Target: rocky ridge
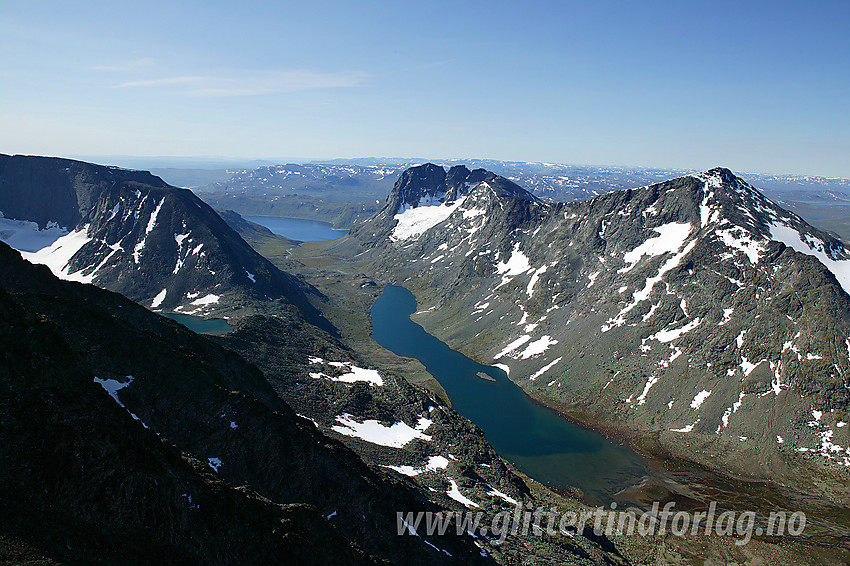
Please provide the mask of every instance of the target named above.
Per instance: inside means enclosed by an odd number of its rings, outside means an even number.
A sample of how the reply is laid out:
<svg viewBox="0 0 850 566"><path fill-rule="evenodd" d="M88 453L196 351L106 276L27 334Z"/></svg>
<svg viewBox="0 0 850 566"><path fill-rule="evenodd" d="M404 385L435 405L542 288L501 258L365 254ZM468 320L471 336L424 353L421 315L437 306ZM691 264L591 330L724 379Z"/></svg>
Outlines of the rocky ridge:
<svg viewBox="0 0 850 566"><path fill-rule="evenodd" d="M296 278L281 271L257 253L211 208L187 190L171 187L150 173L101 166L65 159L22 156L0 156L0 224L0 238L21 250L29 261L48 265L55 274L65 279L94 284L118 292L150 308L203 316L240 308L259 301L277 301L297 307L307 318L316 319L317 313L309 304L308 295L316 293ZM56 233L52 241L42 242L36 238L49 229ZM29 248L28 239L39 244Z"/></svg>
<svg viewBox="0 0 850 566"><path fill-rule="evenodd" d="M3 319L4 364L1 368L3 443L0 504L8 512L3 533L58 561L137 564L172 562L231 564L283 561L307 564L318 558L342 564L487 562L470 537L434 536L428 548L423 537L398 537L395 510L440 510L413 488L369 469L354 453L324 435L281 400L260 371L235 354L117 295L91 286L56 280L45 267L31 265L4 244L0 244L0 313Z"/></svg>

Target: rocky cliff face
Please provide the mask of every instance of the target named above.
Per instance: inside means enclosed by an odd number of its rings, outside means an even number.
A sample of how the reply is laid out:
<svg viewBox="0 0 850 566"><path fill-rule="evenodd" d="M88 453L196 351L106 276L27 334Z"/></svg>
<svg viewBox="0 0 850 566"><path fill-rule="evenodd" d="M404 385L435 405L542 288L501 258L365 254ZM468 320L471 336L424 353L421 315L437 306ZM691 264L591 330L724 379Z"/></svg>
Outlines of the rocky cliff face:
<svg viewBox="0 0 850 566"><path fill-rule="evenodd" d="M131 171L62 159L19 156L0 156L0 209L5 230L0 227L0 236L12 245L50 229L56 234L55 241L38 250L19 246L28 260L48 265L55 274L65 279L91 283L118 292L150 308L199 315L214 314L222 310L243 307L251 301L280 301L298 306L308 317L316 317L306 298L313 291L295 278L279 270L253 250L209 207L187 190L173 188L147 172Z"/></svg>
<svg viewBox="0 0 850 566"><path fill-rule="evenodd" d="M811 479L794 469L815 469L845 486L850 462L850 389L850 253L842 243L781 208L726 169L717 169L639 189L613 192L581 203L543 204L521 193L500 194L484 182L470 188L464 197L432 207L430 215L415 216L417 208L403 209L408 195L428 195L440 173L426 166L408 171L397 184L383 212L354 230L353 236L374 249L375 265L385 276L417 292L425 326L474 357L505 366L511 378L536 397L612 429L655 438L667 450L704 463L764 477L790 477L804 485Z"/></svg>

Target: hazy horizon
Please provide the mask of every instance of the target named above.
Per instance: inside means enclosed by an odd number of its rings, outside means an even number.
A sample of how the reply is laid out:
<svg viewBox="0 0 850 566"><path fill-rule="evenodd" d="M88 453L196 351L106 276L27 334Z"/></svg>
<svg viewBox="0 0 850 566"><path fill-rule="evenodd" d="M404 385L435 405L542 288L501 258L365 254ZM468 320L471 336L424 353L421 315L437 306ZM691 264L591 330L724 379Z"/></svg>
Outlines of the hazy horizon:
<svg viewBox="0 0 850 566"><path fill-rule="evenodd" d="M0 5L0 46L8 54L0 80L0 152L43 155L237 156L236 160L269 160L268 156L455 155L514 161L602 164L699 171L720 165L741 171L775 171L784 174L850 178L850 75L849 3L833 0L810 4L757 1L702 4L658 1L636 5L610 2L454 3L437 1L422 5L324 0L308 4L251 0L235 5L219 1L120 3L97 0L81 3L7 0Z"/></svg>
<svg viewBox="0 0 850 566"><path fill-rule="evenodd" d="M481 157L469 157L375 156L369 155L349 157L297 157L263 158L191 155L183 156L157 155L58 155L26 154L36 156L62 158L130 169L144 167L155 169L192 169L213 170L225 168L252 168L292 164L316 164L365 160L374 160L382 164L440 162L456 161L463 162L496 161L507 163L526 163L572 167L609 168L667 171L703 171L717 167L725 167L737 173L772 176L805 177L821 177L829 179L850 179L846 177L808 174L784 171L767 171L737 170L720 163L704 169L681 167L664 167L648 165L613 163L579 163L575 162L527 161Z"/></svg>

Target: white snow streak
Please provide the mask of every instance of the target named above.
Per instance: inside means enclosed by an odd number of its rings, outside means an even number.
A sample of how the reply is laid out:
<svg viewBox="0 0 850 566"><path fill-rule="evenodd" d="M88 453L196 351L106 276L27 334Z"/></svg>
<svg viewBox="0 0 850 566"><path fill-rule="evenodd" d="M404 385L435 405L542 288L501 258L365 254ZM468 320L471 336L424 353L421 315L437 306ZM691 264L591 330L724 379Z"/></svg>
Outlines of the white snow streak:
<svg viewBox="0 0 850 566"><path fill-rule="evenodd" d="M424 417L420 418L415 429L403 422L397 422L389 426L383 424L376 420L371 419L360 422L355 421L352 415L345 413L336 417L336 421L341 425L332 426L332 430L344 435L355 437L374 444L391 447L401 448L411 441L418 438L427 441L431 440L431 436L424 434L433 421Z"/></svg>
<svg viewBox="0 0 850 566"><path fill-rule="evenodd" d="M20 252L23 258L33 263L46 265L60 279L85 283L91 283L94 277L94 273L87 276L81 274L81 270L70 273L68 265L73 256L86 244L93 239L87 235L89 225L84 226L57 239L51 245L36 252Z"/></svg>

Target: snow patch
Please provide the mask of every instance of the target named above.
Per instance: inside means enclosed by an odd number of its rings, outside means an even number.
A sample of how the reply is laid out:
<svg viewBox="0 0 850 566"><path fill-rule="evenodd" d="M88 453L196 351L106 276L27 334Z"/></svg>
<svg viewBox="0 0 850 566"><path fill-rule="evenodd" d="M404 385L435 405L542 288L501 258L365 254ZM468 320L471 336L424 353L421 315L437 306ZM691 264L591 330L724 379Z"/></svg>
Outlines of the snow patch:
<svg viewBox="0 0 850 566"><path fill-rule="evenodd" d="M530 343L520 355L521 359L527 359L545 352L549 347L558 343L558 341L551 338L550 336L546 335L537 340Z"/></svg>
<svg viewBox="0 0 850 566"><path fill-rule="evenodd" d="M540 276L547 271L549 265L543 265L542 267L533 272L527 287L527 293L530 299L533 295L533 291L536 284Z"/></svg>
<svg viewBox="0 0 850 566"><path fill-rule="evenodd" d="M645 385L645 388L636 400L638 406L645 404L647 395L654 384L658 382L659 378L654 376L650 376L650 377Z"/></svg>
<svg viewBox="0 0 850 566"><path fill-rule="evenodd" d="M19 251L32 253L50 246L61 237L68 234L68 230L62 228L55 222L49 222L44 229L40 230L38 224L34 222L23 220L7 219L0 212L0 239L13 248Z"/></svg>
<svg viewBox="0 0 850 566"><path fill-rule="evenodd" d="M167 289L164 289L158 293L154 298L151 304L151 309L155 309L159 307L162 303L166 297Z"/></svg>
<svg viewBox="0 0 850 566"><path fill-rule="evenodd" d="M352 415L345 413L336 417L336 421L341 424L333 426L332 430L344 435L359 438L367 442L384 446L400 448L417 438L430 442L432 437L423 433L434 422L429 419L420 416L415 429L403 422L397 422L389 426L383 424L373 419L357 422Z"/></svg>
<svg viewBox="0 0 850 566"><path fill-rule="evenodd" d="M82 275L81 270L70 272L69 263L72 258L82 247L93 239L87 235L89 225L86 225L55 240L51 245L36 252L20 252L23 258L33 263L46 265L57 278L84 283L91 283L94 277L93 273L89 275Z"/></svg>
<svg viewBox="0 0 850 566"><path fill-rule="evenodd" d="M198 306L204 306L218 303L221 296L213 294L209 294L205 296L195 300L190 303L191 305Z"/></svg>
<svg viewBox="0 0 850 566"><path fill-rule="evenodd" d="M157 222L158 215L161 209L165 199L164 197L156 206L149 219L149 221L146 227L145 232L146 235L151 233L156 226Z"/></svg>
<svg viewBox="0 0 850 566"><path fill-rule="evenodd" d="M720 230L715 230L716 234L726 246L739 251L745 254L753 265L757 264L761 255L764 251L764 244L753 239L752 235L741 227L736 227Z"/></svg>
<svg viewBox="0 0 850 566"><path fill-rule="evenodd" d="M461 199L452 204L421 204L415 208L409 208L395 215L394 218L397 222L390 235L390 239L394 242L418 237L423 233L447 219L459 207L465 199Z"/></svg>
<svg viewBox="0 0 850 566"><path fill-rule="evenodd" d="M447 491L447 495L451 498L468 507L473 507L477 508L480 506L470 499L466 497L461 493L457 484L453 478L449 478L450 486L449 490Z"/></svg>
<svg viewBox="0 0 850 566"><path fill-rule="evenodd" d="M691 432L697 423L701 421L698 418L694 423L690 424L678 429L671 429L671 432L686 433L687 433Z"/></svg>
<svg viewBox="0 0 850 566"><path fill-rule="evenodd" d="M94 382L99 384L113 399L121 407L128 411L128 412L133 419L141 423L145 430L149 428L136 414L130 411L120 400L117 393L128 386L133 382L134 377L130 375L126 376L128 381L122 383L114 379L108 379L104 380L94 376Z"/></svg>
<svg viewBox="0 0 850 566"><path fill-rule="evenodd" d="M689 406L693 409L699 409L705 400L709 397L712 392L711 390L703 390L696 395Z"/></svg>
<svg viewBox="0 0 850 566"><path fill-rule="evenodd" d="M114 379L101 379L97 377L94 378L94 382L99 384L115 401L121 408L126 408L124 404L120 400L117 394L119 391L129 386L134 380L133 376L126 376L128 381L124 382L120 382Z"/></svg>
<svg viewBox="0 0 850 566"><path fill-rule="evenodd" d="M513 277L526 272L532 269L528 258L523 252L519 250L519 242L513 248L511 257L505 262L499 262L496 266L496 270L498 274L502 275L502 282L495 287L498 288L510 281Z"/></svg>
<svg viewBox="0 0 850 566"><path fill-rule="evenodd" d="M406 465L397 466L391 465L386 465L384 466L404 475L411 477L418 475L425 472L435 472L447 468L449 461L445 456L433 456L428 458L427 463L423 466L417 467Z"/></svg>
<svg viewBox="0 0 850 566"><path fill-rule="evenodd" d="M530 340L531 340L531 336L527 335L524 335L509 344L498 354L494 357L497 359L504 357L511 352L515 350L523 345Z"/></svg>
<svg viewBox="0 0 850 566"><path fill-rule="evenodd" d="M824 242L812 238L808 241L795 229L788 226L774 224L770 226L771 238L782 243L796 251L815 257L834 275L845 292L850 293L850 260L836 260L826 253Z"/></svg>
<svg viewBox="0 0 850 566"><path fill-rule="evenodd" d="M348 373L338 376L332 377L322 373L310 373L309 375L315 379L323 378L338 382L349 383L364 382L379 386L383 386L384 382L378 370L361 368L350 363L344 362L325 362L320 358L312 358L307 358L311 364L320 363L326 363L331 366L348 369Z"/></svg>
<svg viewBox="0 0 850 566"><path fill-rule="evenodd" d="M699 317L689 323L677 329L669 330L661 330L648 337L647 340L654 339L663 343L667 343L677 339L686 333L695 328L700 324L701 320Z"/></svg>
<svg viewBox="0 0 850 566"><path fill-rule="evenodd" d="M730 416L735 413L742 405L743 400L746 394L742 391L739 395L738 400L734 402L732 406L726 409L726 410L721 418L723 428L728 427L729 421ZM719 434L719 427L717 431Z"/></svg>
<svg viewBox="0 0 850 566"><path fill-rule="evenodd" d="M501 363L492 364L493 366L503 370L508 376L510 373L510 368L507 364Z"/></svg>
<svg viewBox="0 0 850 566"><path fill-rule="evenodd" d="M618 273L625 273L631 270L640 260L645 255L652 257L658 256L668 253L674 253L679 250L692 231L692 226L688 223L669 223L652 229L660 235L648 239L637 247L624 255L624 260L627 266L618 270Z"/></svg>
<svg viewBox="0 0 850 566"><path fill-rule="evenodd" d="M498 497L509 503L516 506L519 502L515 499L493 487L492 485L488 484L487 485L491 490L486 493L492 496Z"/></svg>
<svg viewBox="0 0 850 566"><path fill-rule="evenodd" d="M530 381L535 381L536 379L544 374L563 359L559 356L558 358L541 368L529 377Z"/></svg>
<svg viewBox="0 0 850 566"><path fill-rule="evenodd" d="M660 282L665 274L678 266L682 260L693 248L696 244L698 240L693 240L677 254L665 262L660 268L656 275L646 279L644 288L633 293L631 303L622 309L618 315L608 320L601 328L601 332L606 332L615 327L622 326L625 322L625 316L640 303L649 298L650 294L656 283Z"/></svg>

